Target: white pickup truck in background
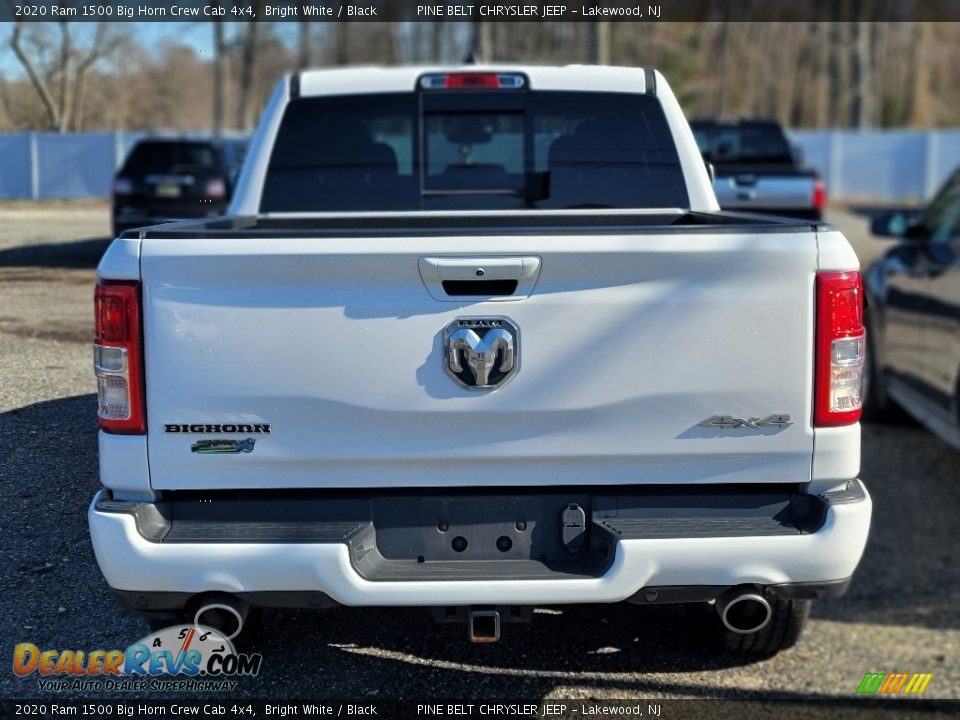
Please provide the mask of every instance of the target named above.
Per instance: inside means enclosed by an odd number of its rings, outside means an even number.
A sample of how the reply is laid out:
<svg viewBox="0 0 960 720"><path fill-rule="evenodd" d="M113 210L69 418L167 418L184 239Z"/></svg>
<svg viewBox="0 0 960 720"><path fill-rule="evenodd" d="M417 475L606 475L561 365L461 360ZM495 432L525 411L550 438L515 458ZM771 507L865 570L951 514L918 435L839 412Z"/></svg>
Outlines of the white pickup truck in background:
<svg viewBox="0 0 960 720"><path fill-rule="evenodd" d="M280 82L259 124L228 218L131 230L114 241L98 268L95 361L99 392L101 482L88 514L93 546L104 576L121 602L161 625L186 618L236 635L253 610L265 607L424 606L443 621L466 621L473 641L496 641L503 622L529 619L533 606L581 603L712 603L716 636L726 649L767 655L795 643L812 600L844 592L867 540L872 503L860 480L859 378L865 352L858 258L842 235L823 224L720 213L700 152L675 97L661 75L650 70L600 67L470 68L363 68L299 73Z"/></svg>
<svg viewBox="0 0 960 720"><path fill-rule="evenodd" d="M778 122L764 119L742 119L735 121L696 119L690 122L695 138L705 159L713 167L714 187L720 207L729 210L773 214L819 221L826 203L826 188L823 180L814 169L803 166L801 150L793 145Z"/></svg>

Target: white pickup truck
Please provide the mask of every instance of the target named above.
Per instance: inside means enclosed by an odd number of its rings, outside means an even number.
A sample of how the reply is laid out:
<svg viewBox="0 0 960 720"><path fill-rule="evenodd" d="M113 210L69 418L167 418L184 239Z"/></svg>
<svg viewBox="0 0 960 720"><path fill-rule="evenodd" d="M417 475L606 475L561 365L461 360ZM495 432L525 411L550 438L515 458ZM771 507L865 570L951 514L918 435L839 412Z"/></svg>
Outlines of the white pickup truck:
<svg viewBox="0 0 960 720"><path fill-rule="evenodd" d="M95 361L99 395L101 489L88 511L92 542L102 572L121 603L160 625L188 619L233 635L262 607L423 606L443 621L463 621L473 641L496 641L503 623L529 619L534 606L589 603L704 603L714 605L716 638L729 650L770 654L795 643L812 599L836 596L846 589L867 541L872 502L858 477L860 462L860 384L864 342L859 261L842 235L824 224L721 213L691 130L664 78L652 70L608 67L468 67L355 69L297 73L279 83L262 116L228 217L128 231L114 241L97 269Z"/></svg>

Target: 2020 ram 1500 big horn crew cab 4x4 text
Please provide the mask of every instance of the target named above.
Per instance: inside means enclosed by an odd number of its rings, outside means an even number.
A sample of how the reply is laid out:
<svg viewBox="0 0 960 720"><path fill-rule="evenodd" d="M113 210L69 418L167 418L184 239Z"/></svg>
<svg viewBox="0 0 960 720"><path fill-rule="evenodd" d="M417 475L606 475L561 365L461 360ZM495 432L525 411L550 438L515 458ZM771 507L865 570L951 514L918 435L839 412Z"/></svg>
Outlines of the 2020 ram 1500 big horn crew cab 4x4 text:
<svg viewBox="0 0 960 720"><path fill-rule="evenodd" d="M227 218L131 231L115 240L98 267L96 361L99 391L101 481L88 515L97 562L120 601L160 623L185 618L234 632L251 606L430 606L442 618L466 620L473 640L498 638L501 622L526 617L531 606L579 603L714 603L716 635L730 648L769 653L794 643L812 599L837 595L846 587L866 543L872 503L860 481L859 377L864 346L858 259L842 235L822 224L721 213L690 128L663 76L649 70L587 67L336 69L296 74L279 84L263 115ZM229 606L231 622L208 610L214 603Z"/></svg>

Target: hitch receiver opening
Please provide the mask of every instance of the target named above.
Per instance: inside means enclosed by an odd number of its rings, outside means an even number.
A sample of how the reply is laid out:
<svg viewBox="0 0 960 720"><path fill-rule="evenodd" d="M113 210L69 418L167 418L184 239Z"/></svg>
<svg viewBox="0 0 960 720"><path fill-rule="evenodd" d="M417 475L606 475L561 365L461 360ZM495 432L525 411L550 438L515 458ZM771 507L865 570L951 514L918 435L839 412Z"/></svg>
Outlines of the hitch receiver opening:
<svg viewBox="0 0 960 720"><path fill-rule="evenodd" d="M494 610L473 610L469 612L468 621L468 636L471 642L478 643L493 643L499 641L500 637L500 615L498 611Z"/></svg>

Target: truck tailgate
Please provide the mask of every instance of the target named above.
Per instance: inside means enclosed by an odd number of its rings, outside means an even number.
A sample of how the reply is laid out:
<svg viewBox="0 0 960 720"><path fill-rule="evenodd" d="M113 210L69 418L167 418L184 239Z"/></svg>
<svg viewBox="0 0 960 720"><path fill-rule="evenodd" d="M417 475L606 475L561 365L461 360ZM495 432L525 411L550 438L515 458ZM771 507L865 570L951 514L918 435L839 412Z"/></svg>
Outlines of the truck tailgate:
<svg viewBox="0 0 960 720"><path fill-rule="evenodd" d="M791 173L785 172L781 174L752 172L729 174L718 172L714 187L720 207L735 209L749 209L808 210L814 207L814 190L815 178L811 174Z"/></svg>
<svg viewBox="0 0 960 720"><path fill-rule="evenodd" d="M150 476L155 489L398 487L807 482L812 460L813 291L817 257L814 231L716 231L706 228L688 232L400 237L200 237L145 237L141 248ZM507 318L518 328L517 366L509 382L492 390L464 389L445 369L444 329L457 318ZM521 256L540 258L539 276L525 298L478 302L434 299L421 278L421 257L502 259ZM789 414L791 426L702 427L699 423L717 414L753 419ZM233 453L197 451L199 440L254 440Z"/></svg>

